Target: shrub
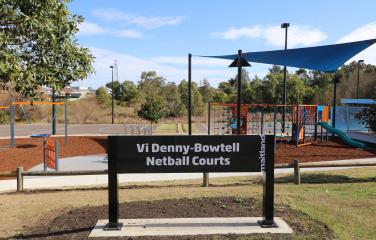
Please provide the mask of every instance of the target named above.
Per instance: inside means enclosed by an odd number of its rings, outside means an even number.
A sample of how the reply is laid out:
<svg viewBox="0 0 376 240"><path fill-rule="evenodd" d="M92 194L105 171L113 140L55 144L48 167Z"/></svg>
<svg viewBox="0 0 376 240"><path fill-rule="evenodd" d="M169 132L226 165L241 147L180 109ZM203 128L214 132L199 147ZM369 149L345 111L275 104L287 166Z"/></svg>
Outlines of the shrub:
<svg viewBox="0 0 376 240"><path fill-rule="evenodd" d="M111 98L107 91L108 90L104 87L101 87L96 90L96 96L97 100L102 106L106 107L110 106L111 102Z"/></svg>
<svg viewBox="0 0 376 240"><path fill-rule="evenodd" d="M166 115L166 112L165 103L162 97L158 95L154 94L156 95L148 95L146 98L146 102L141 105L141 109L138 112L138 116L146 120L148 120L152 122L157 122Z"/></svg>

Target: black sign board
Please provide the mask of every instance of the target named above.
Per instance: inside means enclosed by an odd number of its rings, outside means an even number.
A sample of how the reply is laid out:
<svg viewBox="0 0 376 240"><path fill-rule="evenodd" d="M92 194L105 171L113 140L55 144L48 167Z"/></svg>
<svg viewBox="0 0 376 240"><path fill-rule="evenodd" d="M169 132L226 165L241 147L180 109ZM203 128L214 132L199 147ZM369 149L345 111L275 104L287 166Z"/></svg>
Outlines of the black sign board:
<svg viewBox="0 0 376 240"><path fill-rule="evenodd" d="M264 172L264 219L261 223L262 226L273 226L274 186L274 136L270 135L237 135L215 136L205 135L201 136L197 135L189 136L108 136L108 163L109 217L108 229L116 229L119 227L118 218L118 210L117 173L177 173L200 172Z"/></svg>
<svg viewBox="0 0 376 240"><path fill-rule="evenodd" d="M117 173L168 173L191 172L260 172L266 156L265 150L266 136L252 136L167 136L110 136L108 140L109 142L109 159L117 161Z"/></svg>

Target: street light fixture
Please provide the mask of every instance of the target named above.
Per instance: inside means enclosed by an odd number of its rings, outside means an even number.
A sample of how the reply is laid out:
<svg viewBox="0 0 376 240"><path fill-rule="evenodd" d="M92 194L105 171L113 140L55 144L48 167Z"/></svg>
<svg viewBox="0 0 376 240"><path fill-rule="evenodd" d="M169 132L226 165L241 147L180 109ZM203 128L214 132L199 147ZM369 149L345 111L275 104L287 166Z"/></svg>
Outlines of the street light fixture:
<svg viewBox="0 0 376 240"><path fill-rule="evenodd" d="M287 70L285 65L284 67L284 71L283 86L283 105L284 105L282 113L282 132L286 131L285 130L285 124L286 106L286 90L287 92L286 85L286 74ZM282 23L281 26L281 28L285 28L285 50L287 50L287 43L288 27L291 25L288 23Z"/></svg>
<svg viewBox="0 0 376 240"><path fill-rule="evenodd" d="M360 74L360 64L365 62L363 61L365 60L358 60L357 65L357 83L356 98L358 99L360 98L359 94L359 90Z"/></svg>
<svg viewBox="0 0 376 240"><path fill-rule="evenodd" d="M114 66L111 65L110 67L112 71L112 82L111 87L112 103L112 114L111 112L112 120L112 124L114 124L114 80L113 82L114 78L114 71L113 73Z"/></svg>

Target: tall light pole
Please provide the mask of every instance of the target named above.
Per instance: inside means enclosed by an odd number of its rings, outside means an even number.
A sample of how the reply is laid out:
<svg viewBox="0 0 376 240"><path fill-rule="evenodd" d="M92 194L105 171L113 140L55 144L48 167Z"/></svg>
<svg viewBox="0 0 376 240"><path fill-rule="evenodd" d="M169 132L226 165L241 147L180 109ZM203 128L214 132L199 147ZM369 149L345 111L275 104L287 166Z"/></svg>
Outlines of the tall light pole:
<svg viewBox="0 0 376 240"><path fill-rule="evenodd" d="M358 99L360 98L359 94L359 90L360 74L360 67L361 63L364 63L364 60L358 60L357 65L357 83L356 94L356 98Z"/></svg>
<svg viewBox="0 0 376 240"><path fill-rule="evenodd" d="M112 118L112 124L114 124L114 71L113 73L114 66L111 65L110 67L112 71L112 82L111 87L112 103L112 110L111 114Z"/></svg>
<svg viewBox="0 0 376 240"><path fill-rule="evenodd" d="M286 106L286 90L287 92L286 85L286 74L287 70L285 65L284 67L284 71L283 88L283 104L282 119L282 132L286 131L285 130L285 124ZM287 41L288 31L289 23L282 23L280 27L285 29L285 50L287 50Z"/></svg>

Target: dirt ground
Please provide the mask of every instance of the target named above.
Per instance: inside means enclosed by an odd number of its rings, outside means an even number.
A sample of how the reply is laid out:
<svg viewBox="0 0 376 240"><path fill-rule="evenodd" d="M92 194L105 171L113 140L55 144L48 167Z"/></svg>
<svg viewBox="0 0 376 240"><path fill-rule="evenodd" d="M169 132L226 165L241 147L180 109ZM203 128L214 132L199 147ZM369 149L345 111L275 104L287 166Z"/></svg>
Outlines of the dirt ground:
<svg viewBox="0 0 376 240"><path fill-rule="evenodd" d="M161 218L184 217L229 217L262 216L261 202L251 198L227 197L207 197L209 198L159 200L155 201L144 201L121 203L119 207L119 215L123 218ZM54 218L46 218L40 222L37 226L26 228L22 235L12 236L16 239L87 239L97 220L107 218L107 205L94 207L90 206L70 210ZM291 209L287 206L277 206L275 215L283 218L294 230L294 234L268 234L264 235L256 234L247 236L247 239L260 239L261 236L270 239L292 239L293 237L305 239L332 239L335 235L326 225L314 220L304 213ZM204 240L211 239L236 239L245 236L225 236L201 235L203 236L165 237L157 237L129 238L130 239L200 239Z"/></svg>
<svg viewBox="0 0 376 240"><path fill-rule="evenodd" d="M0 140L0 171L14 171L19 166L23 166L25 170L29 169L36 165L43 163L43 148L42 139L28 138L15 138L16 148L9 148L9 140L3 139ZM77 156L101 154L105 154L107 147L107 137L68 137L68 142L65 146L63 137L59 137L55 138L59 143L59 158L63 158Z"/></svg>
<svg viewBox="0 0 376 240"><path fill-rule="evenodd" d="M350 159L367 158L376 156L376 150L361 150L350 147L338 141L339 142L330 142L312 145L302 146L297 148L293 145L289 144L282 144L278 143L276 152L275 163L290 163L293 159L297 159L301 162L310 162L334 160ZM16 148L9 148L9 140L3 139L0 140L0 172L5 171L14 171L18 166L22 166L27 170L43 162L43 147L41 139L23 138L21 139L16 139ZM62 158L76 156L102 154L106 154L107 144L107 137L69 137L67 145L64 144L64 138L56 138L59 142L59 157Z"/></svg>

